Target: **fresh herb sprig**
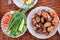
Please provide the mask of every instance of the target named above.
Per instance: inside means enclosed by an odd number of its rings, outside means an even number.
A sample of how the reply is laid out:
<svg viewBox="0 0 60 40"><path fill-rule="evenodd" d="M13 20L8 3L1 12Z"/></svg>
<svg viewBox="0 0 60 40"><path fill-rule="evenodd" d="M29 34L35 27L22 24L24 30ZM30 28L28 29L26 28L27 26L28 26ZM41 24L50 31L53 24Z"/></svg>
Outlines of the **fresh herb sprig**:
<svg viewBox="0 0 60 40"><path fill-rule="evenodd" d="M25 14L29 9L28 6L27 8L22 10L22 12L18 11L16 11L12 17L10 19L7 27L7 31L11 31L13 35L15 32L16 32L18 27L19 27L20 23L20 19L22 19Z"/></svg>

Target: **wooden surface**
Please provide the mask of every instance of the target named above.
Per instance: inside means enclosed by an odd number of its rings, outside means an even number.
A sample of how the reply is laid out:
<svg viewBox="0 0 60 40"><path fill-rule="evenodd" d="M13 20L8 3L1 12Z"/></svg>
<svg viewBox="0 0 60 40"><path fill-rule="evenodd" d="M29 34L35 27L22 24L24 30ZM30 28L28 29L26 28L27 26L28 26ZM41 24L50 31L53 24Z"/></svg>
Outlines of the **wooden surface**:
<svg viewBox="0 0 60 40"><path fill-rule="evenodd" d="M47 6L52 8L57 12L59 17L60 17L60 0L38 0L38 3L31 9L26 13L26 17L28 15L31 10L39 6ZM0 27L0 40L41 40L43 39L38 39L31 35L27 29L26 33L24 35L18 38L12 38L5 35L3 33ZM7 1L9 0L0 0L0 21L2 17L2 16L7 12L11 10L18 10L19 8L13 3L10 5L8 5ZM47 40L60 40L60 34L59 36L58 31L54 36L48 39L44 39Z"/></svg>

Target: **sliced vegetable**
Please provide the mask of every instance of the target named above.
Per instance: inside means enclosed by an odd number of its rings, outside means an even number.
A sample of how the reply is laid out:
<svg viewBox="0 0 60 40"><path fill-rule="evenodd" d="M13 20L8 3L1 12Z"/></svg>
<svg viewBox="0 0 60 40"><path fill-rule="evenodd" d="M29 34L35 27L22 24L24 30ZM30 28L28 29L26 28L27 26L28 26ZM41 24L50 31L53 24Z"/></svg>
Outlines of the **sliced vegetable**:
<svg viewBox="0 0 60 40"><path fill-rule="evenodd" d="M8 28L7 27L8 24L4 24L0 27L4 28Z"/></svg>
<svg viewBox="0 0 60 40"><path fill-rule="evenodd" d="M23 18L20 25L19 30L19 31L23 31L22 30L24 26L24 18Z"/></svg>

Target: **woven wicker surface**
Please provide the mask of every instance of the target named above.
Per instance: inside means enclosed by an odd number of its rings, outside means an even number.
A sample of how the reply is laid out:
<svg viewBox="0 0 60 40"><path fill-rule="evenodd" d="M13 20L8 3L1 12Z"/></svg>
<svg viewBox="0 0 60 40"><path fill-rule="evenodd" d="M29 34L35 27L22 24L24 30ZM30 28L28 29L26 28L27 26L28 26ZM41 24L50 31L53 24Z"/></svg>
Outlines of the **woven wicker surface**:
<svg viewBox="0 0 60 40"><path fill-rule="evenodd" d="M57 12L59 17L60 17L60 0L38 0L38 3L26 13L26 17L28 15L31 10L39 6L47 6L52 8ZM19 9L12 1L12 4L10 5L8 5L8 0L0 0L0 19L1 21L2 16L7 12L11 10L18 10ZM18 38L11 38L3 34L2 30L1 29L0 27L0 40L41 40L43 39L38 39L31 35L27 29L26 33L24 35ZM47 40L60 40L60 34L59 36L58 31L55 35L48 39L44 39Z"/></svg>

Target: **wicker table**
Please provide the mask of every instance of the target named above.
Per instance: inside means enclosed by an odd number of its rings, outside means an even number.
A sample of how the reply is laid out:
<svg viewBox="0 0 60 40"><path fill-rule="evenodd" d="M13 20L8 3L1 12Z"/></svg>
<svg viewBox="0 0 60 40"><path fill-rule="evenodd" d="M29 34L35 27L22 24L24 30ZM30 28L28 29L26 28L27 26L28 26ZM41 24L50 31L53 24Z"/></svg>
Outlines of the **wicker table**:
<svg viewBox="0 0 60 40"><path fill-rule="evenodd" d="M52 8L57 12L59 17L60 17L60 0L38 0L38 3L26 13L26 17L28 15L31 10L39 6L47 6ZM3 33L0 27L0 40L41 40L43 39L38 39L31 35L27 29L26 33L24 35L18 38L12 38L5 35ZM7 2L9 1L7 0L0 0L0 21L2 17L2 16L7 12L11 10L18 10L19 8L12 2L11 6L10 4L9 6ZM60 40L60 34L59 36L58 31L55 35L48 39L44 39L47 40Z"/></svg>

